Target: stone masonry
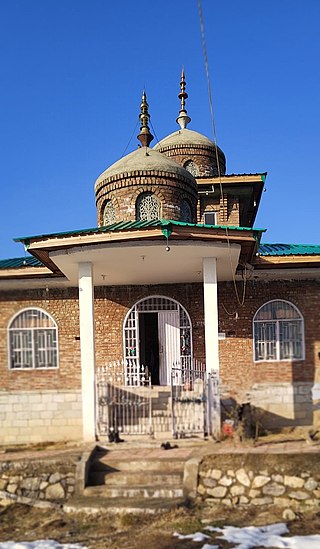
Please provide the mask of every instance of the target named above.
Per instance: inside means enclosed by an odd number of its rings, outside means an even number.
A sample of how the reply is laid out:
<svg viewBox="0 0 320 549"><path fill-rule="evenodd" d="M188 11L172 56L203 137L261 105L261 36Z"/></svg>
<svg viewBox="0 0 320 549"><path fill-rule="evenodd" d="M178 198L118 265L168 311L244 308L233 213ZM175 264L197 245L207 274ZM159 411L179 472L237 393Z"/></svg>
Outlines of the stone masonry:
<svg viewBox="0 0 320 549"><path fill-rule="evenodd" d="M238 505L251 505L255 506L270 505L277 505L285 507L293 507L320 506L320 476L317 455L306 455L302 458L298 455L253 455L247 456L207 456L200 465L199 474L198 495L208 503L225 505L230 507Z"/></svg>

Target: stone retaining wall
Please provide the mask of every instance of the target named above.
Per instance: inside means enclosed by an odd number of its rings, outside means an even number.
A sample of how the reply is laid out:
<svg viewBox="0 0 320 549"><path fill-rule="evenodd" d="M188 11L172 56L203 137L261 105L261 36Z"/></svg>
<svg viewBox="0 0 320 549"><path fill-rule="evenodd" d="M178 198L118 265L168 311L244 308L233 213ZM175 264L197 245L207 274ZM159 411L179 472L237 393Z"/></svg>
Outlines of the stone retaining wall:
<svg viewBox="0 0 320 549"><path fill-rule="evenodd" d="M67 500L74 494L76 479L76 470L77 462L73 459L67 457L57 461L4 461L0 463L0 500L11 500L29 504L33 504L36 502L63 502Z"/></svg>
<svg viewBox="0 0 320 549"><path fill-rule="evenodd" d="M240 505L252 505L257 506L274 504L287 507L320 506L320 477L319 456L315 454L289 455L280 454L268 455L251 454L249 455L231 455L208 456L199 464L199 472L197 494L208 503L231 506Z"/></svg>

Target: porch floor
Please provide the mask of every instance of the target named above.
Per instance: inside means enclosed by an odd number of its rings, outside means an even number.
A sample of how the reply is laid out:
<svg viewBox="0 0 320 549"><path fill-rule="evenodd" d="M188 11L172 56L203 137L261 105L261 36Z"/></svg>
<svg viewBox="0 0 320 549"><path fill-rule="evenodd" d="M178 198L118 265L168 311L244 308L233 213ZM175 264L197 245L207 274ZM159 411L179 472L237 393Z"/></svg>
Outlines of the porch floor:
<svg viewBox="0 0 320 549"><path fill-rule="evenodd" d="M320 439L311 444L302 438L291 440L283 436L271 436L267 441L259 440L254 446L250 440L238 444L232 440L225 440L219 443L210 440L206 441L194 438L177 440L167 439L173 447L175 444L179 447L168 450L161 449L161 441L152 439L148 437L130 439L129 435L123 443L117 444L100 441L96 443L61 443L51 444L46 447L40 443L28 446L14 447L0 447L0 462L23 460L33 460L46 459L50 460L63 455L70 456L80 456L83 451L87 451L95 445L105 446L113 455L115 459L125 459L130 449L130 457L145 457L159 459L168 459L170 456L185 459L213 454L297 454L320 453Z"/></svg>

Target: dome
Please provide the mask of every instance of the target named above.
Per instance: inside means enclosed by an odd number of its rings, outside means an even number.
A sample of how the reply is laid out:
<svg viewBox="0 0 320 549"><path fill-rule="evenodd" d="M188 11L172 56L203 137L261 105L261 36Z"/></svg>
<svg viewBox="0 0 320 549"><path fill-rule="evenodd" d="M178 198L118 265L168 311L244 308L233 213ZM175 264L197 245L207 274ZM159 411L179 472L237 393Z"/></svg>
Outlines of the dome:
<svg viewBox="0 0 320 549"><path fill-rule="evenodd" d="M195 180L191 174L174 160L153 149L146 147L141 147L117 161L103 172L97 179L95 185L96 189L101 183L111 179L116 179L120 176L131 177L137 175L148 175L144 172L161 172L182 177L188 180L191 184L196 185Z"/></svg>
<svg viewBox="0 0 320 549"><path fill-rule="evenodd" d="M141 112L139 116L141 122L140 133L138 137L141 147L117 161L103 172L97 179L95 183L95 191L98 222L99 226L106 225L118 220L125 221L163 219L171 219L181 221L188 219L193 222L196 218L197 206L197 183L192 173L170 156L149 147L152 137L148 124L149 119L148 106L145 92L142 93Z"/></svg>
<svg viewBox="0 0 320 549"><path fill-rule="evenodd" d="M224 175L226 172L226 160L223 152L218 146L216 154L216 147L213 141L204 135L196 131L183 128L172 133L160 141L153 149L180 163L185 168L192 164L194 167L192 171L193 175L197 177L211 176ZM219 162L219 168L217 164L217 155Z"/></svg>
<svg viewBox="0 0 320 549"><path fill-rule="evenodd" d="M211 177L226 174L226 160L223 152L214 142L204 135L196 131L187 129L187 125L191 122L191 118L188 116L185 103L188 96L186 89L186 83L184 73L182 69L180 84L180 92L178 95L181 103L178 117L176 121L180 127L180 129L172 133L160 141L154 148L156 150L175 160L189 171L196 177Z"/></svg>
<svg viewBox="0 0 320 549"><path fill-rule="evenodd" d="M215 143L204 135L196 131L185 128L182 128L172 133L160 141L154 148L156 150L162 150L167 148L175 147L181 145L202 146L211 148L215 148Z"/></svg>

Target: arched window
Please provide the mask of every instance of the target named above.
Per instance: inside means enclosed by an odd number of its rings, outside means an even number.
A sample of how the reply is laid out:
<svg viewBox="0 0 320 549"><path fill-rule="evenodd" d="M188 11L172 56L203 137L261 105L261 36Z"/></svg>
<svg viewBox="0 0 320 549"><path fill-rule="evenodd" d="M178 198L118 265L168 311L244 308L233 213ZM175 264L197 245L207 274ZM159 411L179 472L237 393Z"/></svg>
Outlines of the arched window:
<svg viewBox="0 0 320 549"><path fill-rule="evenodd" d="M195 177L196 177L199 175L199 171L197 165L191 160L189 160L184 163L183 167L190 173Z"/></svg>
<svg viewBox="0 0 320 549"><path fill-rule="evenodd" d="M137 221L147 221L156 220L160 219L160 203L157 197L153 193L150 192L146 193L142 193L138 198L136 204L136 217Z"/></svg>
<svg viewBox="0 0 320 549"><path fill-rule="evenodd" d="M274 300L263 305L256 313L253 321L254 335L254 357L255 361L270 361L293 360L303 359L304 355L304 335L303 318L296 306L289 302L281 300Z"/></svg>
<svg viewBox="0 0 320 549"><path fill-rule="evenodd" d="M111 200L108 200L105 204L103 212L103 224L104 226L112 224L116 221L116 217L114 207Z"/></svg>
<svg viewBox="0 0 320 549"><path fill-rule="evenodd" d="M190 204L188 200L187 199L183 199L181 202L180 211L180 220L184 222L191 223L192 221L192 213Z"/></svg>
<svg viewBox="0 0 320 549"><path fill-rule="evenodd" d="M10 369L58 368L57 326L52 317L42 310L35 308L31 308L22 311L10 322L8 330L9 334L9 353L10 361L9 365Z"/></svg>

